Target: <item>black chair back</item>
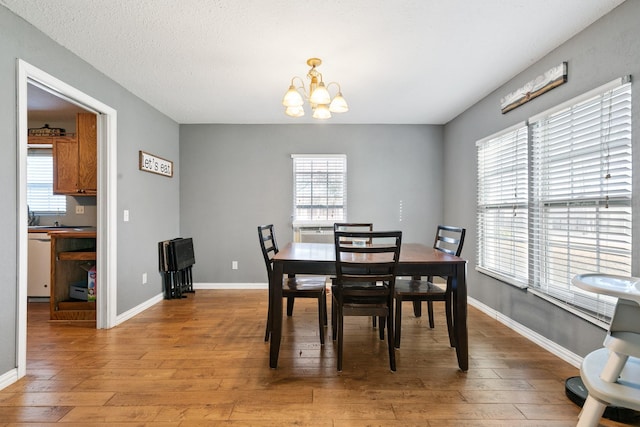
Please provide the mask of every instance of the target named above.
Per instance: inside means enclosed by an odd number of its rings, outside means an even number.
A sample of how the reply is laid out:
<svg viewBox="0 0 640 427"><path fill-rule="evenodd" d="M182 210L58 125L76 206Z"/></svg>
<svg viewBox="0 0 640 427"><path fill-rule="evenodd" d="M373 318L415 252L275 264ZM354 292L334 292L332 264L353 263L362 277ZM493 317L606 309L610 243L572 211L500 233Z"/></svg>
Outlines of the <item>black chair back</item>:
<svg viewBox="0 0 640 427"><path fill-rule="evenodd" d="M451 255L460 256L463 247L466 230L465 228L443 225L438 225L433 247L436 249Z"/></svg>
<svg viewBox="0 0 640 427"><path fill-rule="evenodd" d="M402 231L334 231L334 238L336 261L336 284L341 290L340 295L347 299L351 296L376 296L392 294L395 281L395 271L400 253ZM385 286L375 286L376 283L383 283ZM368 242L361 245L353 242Z"/></svg>
<svg viewBox="0 0 640 427"><path fill-rule="evenodd" d="M273 224L257 226L260 245L264 260L267 271L267 277L270 277L272 272L273 257L279 252L278 247L274 233L274 228Z"/></svg>
<svg viewBox="0 0 640 427"><path fill-rule="evenodd" d="M373 231L373 223L334 223L334 233L337 231ZM347 238L343 238L343 243L353 243L353 241ZM367 243L371 244L371 240L368 240Z"/></svg>

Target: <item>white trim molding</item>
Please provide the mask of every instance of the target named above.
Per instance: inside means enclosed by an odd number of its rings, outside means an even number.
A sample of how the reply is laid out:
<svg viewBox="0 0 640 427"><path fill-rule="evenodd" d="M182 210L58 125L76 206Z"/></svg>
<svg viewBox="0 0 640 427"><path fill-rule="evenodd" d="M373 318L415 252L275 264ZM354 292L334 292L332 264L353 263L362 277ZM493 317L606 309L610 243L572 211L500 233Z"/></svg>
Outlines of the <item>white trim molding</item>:
<svg viewBox="0 0 640 427"><path fill-rule="evenodd" d="M164 299L162 292L154 297L148 300L117 316L116 321L116 326L128 320L152 307L154 305L160 302Z"/></svg>
<svg viewBox="0 0 640 427"><path fill-rule="evenodd" d="M12 384L18 381L18 370L17 368L9 371L1 375L0 376L0 390L2 390Z"/></svg>
<svg viewBox="0 0 640 427"><path fill-rule="evenodd" d="M488 315L538 345L575 367L580 368L583 358L541 335L508 317L473 298L468 297L468 304Z"/></svg>
<svg viewBox="0 0 640 427"><path fill-rule="evenodd" d="M268 285L265 281L264 283L194 283L193 287L195 290L200 289L249 289L263 289L268 290Z"/></svg>

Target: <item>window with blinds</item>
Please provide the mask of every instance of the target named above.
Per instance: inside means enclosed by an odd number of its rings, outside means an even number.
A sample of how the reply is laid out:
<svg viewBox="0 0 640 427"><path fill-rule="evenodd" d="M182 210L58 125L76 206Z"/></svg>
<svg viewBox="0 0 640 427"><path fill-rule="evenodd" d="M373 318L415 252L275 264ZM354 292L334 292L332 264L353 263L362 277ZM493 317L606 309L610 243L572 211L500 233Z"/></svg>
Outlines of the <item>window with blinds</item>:
<svg viewBox="0 0 640 427"><path fill-rule="evenodd" d="M522 123L500 133L477 142L478 170L477 183L478 187L477 210L477 269L500 280L522 287L527 286L528 222L528 202L527 129L526 124Z"/></svg>
<svg viewBox="0 0 640 427"><path fill-rule="evenodd" d="M608 323L615 307L616 299L588 292L571 285L571 280L576 274L597 273L631 276L632 196L631 91L628 78L619 79L529 119L528 124L520 124L477 142L478 182L477 221L477 270L511 284L529 288L532 292L582 316Z"/></svg>
<svg viewBox="0 0 640 427"><path fill-rule="evenodd" d="M53 195L53 161L52 150L49 148L31 148L28 150L27 163L27 202L30 211L37 215L56 214L64 214L66 211L66 197L62 195Z"/></svg>
<svg viewBox="0 0 640 427"><path fill-rule="evenodd" d="M631 84L613 83L530 120L531 142L531 190L530 213L531 220L530 283L533 288L604 321L611 317L616 299L584 291L571 285L571 278L580 273L600 273L631 276L632 184L631 127Z"/></svg>
<svg viewBox="0 0 640 427"><path fill-rule="evenodd" d="M346 155L292 155L293 163L294 196L293 205L293 226L316 225L331 225L335 222L346 221L346 192L347 172Z"/></svg>

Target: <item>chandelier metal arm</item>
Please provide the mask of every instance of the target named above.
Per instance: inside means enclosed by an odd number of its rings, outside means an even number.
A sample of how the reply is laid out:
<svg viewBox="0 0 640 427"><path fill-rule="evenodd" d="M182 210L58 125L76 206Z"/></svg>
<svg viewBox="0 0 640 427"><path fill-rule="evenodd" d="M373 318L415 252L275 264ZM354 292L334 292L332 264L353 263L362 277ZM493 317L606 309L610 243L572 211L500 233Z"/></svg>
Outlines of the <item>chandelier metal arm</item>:
<svg viewBox="0 0 640 427"><path fill-rule="evenodd" d="M308 101L310 94L307 94L307 90L305 86L304 81L301 77L297 76L294 76L291 80L291 86L293 86L303 97L305 99ZM300 83L300 86L295 86L295 80L298 79Z"/></svg>
<svg viewBox="0 0 640 427"><path fill-rule="evenodd" d="M335 82L331 82L326 85L326 89L328 90L331 85L336 85L338 87L337 92L337 93L341 93L341 88L339 83Z"/></svg>

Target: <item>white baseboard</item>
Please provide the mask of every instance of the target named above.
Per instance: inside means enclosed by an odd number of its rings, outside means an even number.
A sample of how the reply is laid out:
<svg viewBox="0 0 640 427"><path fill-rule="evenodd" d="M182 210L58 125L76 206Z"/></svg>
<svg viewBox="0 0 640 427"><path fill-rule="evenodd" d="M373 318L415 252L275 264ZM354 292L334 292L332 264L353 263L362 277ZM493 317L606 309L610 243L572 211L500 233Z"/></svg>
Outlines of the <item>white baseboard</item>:
<svg viewBox="0 0 640 427"><path fill-rule="evenodd" d="M508 327L548 351L577 368L580 368L583 358L541 335L508 317L473 298L468 297L468 304L474 307Z"/></svg>
<svg viewBox="0 0 640 427"><path fill-rule="evenodd" d="M18 371L17 369L13 369L9 371L0 376L0 390L1 390L16 382L18 379Z"/></svg>
<svg viewBox="0 0 640 427"><path fill-rule="evenodd" d="M163 300L163 294L161 293L137 306L136 306L129 310L121 314L116 317L116 326L143 312L147 309L158 303Z"/></svg>
<svg viewBox="0 0 640 427"><path fill-rule="evenodd" d="M264 289L268 289L268 286L266 282L262 283L194 283L193 286L195 290L200 289Z"/></svg>

